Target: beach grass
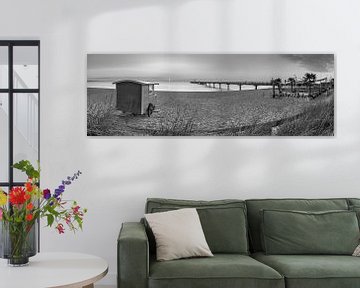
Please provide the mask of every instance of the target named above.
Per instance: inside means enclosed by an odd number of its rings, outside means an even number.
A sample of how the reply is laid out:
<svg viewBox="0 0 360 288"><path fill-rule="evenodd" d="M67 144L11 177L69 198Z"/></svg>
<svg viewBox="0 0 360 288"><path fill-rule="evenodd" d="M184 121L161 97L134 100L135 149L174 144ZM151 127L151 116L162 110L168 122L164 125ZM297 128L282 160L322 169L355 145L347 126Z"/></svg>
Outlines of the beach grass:
<svg viewBox="0 0 360 288"><path fill-rule="evenodd" d="M194 117L188 116L187 113L188 109L186 107L184 108L177 107L176 111L175 111L173 116L166 119L164 117L159 123L157 129L147 129L147 134L154 136L189 136L193 134L194 130Z"/></svg>
<svg viewBox="0 0 360 288"><path fill-rule="evenodd" d="M98 136L105 135L109 134L114 127L113 115L115 108L112 104L112 95L104 95L102 101L95 101L88 103L87 108L87 136Z"/></svg>
<svg viewBox="0 0 360 288"><path fill-rule="evenodd" d="M286 123L280 126L277 132L277 135L282 136L334 136L334 99L332 96L328 101L324 100L317 103L313 106L306 108L302 114L296 119L292 121Z"/></svg>

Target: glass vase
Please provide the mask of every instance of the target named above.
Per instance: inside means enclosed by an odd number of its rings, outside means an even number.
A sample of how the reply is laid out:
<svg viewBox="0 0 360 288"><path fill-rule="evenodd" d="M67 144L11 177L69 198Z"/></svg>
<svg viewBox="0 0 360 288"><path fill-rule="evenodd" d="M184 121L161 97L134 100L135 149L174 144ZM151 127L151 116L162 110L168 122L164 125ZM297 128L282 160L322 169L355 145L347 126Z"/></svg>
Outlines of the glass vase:
<svg viewBox="0 0 360 288"><path fill-rule="evenodd" d="M28 222L13 222L1 221L1 234L0 253L0 257L8 260L8 266L23 266L28 265L29 261L29 257L36 255L37 249L37 236L36 238L37 223L36 223L30 227Z"/></svg>

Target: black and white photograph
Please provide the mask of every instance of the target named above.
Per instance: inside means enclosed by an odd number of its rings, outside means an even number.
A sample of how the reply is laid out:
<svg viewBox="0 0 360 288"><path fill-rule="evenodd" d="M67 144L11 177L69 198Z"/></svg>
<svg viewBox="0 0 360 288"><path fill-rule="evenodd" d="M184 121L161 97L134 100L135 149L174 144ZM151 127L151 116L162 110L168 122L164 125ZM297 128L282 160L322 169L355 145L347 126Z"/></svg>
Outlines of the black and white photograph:
<svg viewBox="0 0 360 288"><path fill-rule="evenodd" d="M335 81L334 54L87 54L87 136L334 136L334 91Z"/></svg>

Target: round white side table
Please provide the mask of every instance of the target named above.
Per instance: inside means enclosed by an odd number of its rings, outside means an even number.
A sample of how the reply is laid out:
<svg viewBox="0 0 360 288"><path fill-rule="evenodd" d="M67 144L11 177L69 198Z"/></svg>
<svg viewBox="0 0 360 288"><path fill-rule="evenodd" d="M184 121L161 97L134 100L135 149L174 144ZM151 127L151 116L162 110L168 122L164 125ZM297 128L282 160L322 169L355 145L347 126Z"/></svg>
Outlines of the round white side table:
<svg viewBox="0 0 360 288"><path fill-rule="evenodd" d="M11 267L7 266L7 260L3 259L0 260L0 287L13 288L93 288L93 284L105 276L108 271L108 265L106 261L99 257L85 254L64 252L64 253L56 252L58 253L39 253L35 256L30 258L29 266L17 267Z"/></svg>

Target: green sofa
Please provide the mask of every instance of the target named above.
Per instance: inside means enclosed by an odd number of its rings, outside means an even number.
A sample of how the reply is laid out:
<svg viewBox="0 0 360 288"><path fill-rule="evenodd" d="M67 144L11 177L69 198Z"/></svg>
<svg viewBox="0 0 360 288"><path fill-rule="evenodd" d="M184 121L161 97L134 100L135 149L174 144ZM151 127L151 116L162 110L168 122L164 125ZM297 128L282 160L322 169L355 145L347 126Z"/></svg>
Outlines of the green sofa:
<svg viewBox="0 0 360 288"><path fill-rule="evenodd" d="M359 233L358 221L356 217L360 212L360 199L272 199L203 201L177 200L152 198L147 200L145 212L152 213L190 207L197 208L205 236L214 257L185 259L160 262L155 260L156 247L154 237L144 220L136 223L123 223L118 239L118 288L260 288L360 288L360 257L354 257L347 253L357 245ZM279 239L274 235L264 235L265 216L267 225L276 225L277 219L285 219L278 224L286 231L294 231L295 227L286 223L298 218L305 223L296 229L301 232L301 227L307 227L308 223L329 223L326 225L336 225L345 231L356 231L348 242L340 238L332 239L324 239L325 248L336 249L343 244L348 246L346 256L342 250L328 255L323 251L318 255L309 252L305 249L317 249L312 244L307 248L297 238ZM279 243L284 243L284 250L296 248L296 255L281 255L266 252L279 248ZM293 214L288 215L279 215L280 211ZM304 215L295 211L308 211ZM322 238L315 235L312 241ZM338 224L332 219L340 219ZM276 233L276 228L269 233Z"/></svg>

